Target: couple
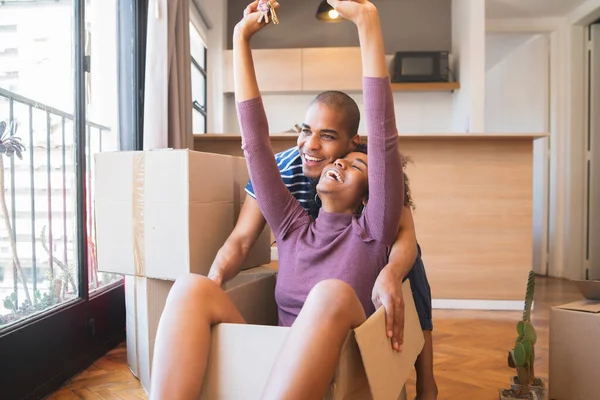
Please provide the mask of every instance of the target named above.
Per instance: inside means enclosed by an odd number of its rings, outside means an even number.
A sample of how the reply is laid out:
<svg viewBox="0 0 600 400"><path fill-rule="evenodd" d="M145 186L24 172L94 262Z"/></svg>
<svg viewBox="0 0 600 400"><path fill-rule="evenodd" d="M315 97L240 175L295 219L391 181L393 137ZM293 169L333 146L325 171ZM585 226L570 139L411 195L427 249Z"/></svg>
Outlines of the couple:
<svg viewBox="0 0 600 400"><path fill-rule="evenodd" d="M360 116L358 108L351 98L339 92L325 92L310 104L296 147L273 157L267 121L256 79L249 42L252 36L266 25L258 22L258 1L251 3L235 28L233 41L235 94L244 150L252 183L246 190L257 200L247 199L236 227L214 261L209 277L187 275L178 279L170 293L158 329L154 353L151 398L199 398L209 353L211 326L222 322L244 323L243 318L220 286L238 273L242 262L266 223L270 225L278 244L279 266L276 293L280 324L291 328L264 390L263 399L322 399L334 375L342 345L349 330L361 325L381 304L386 308L388 336L394 349L402 351L403 309L401 283L406 276L410 279L425 338L425 346L417 362L417 396L421 399L435 399L437 394L432 363L430 293L417 247L410 209L407 203L391 90L377 8L372 3L362 0L345 1L329 0L330 4L345 18L357 25L362 54L363 86L369 139L367 148L359 144L358 129ZM313 204L307 196L311 179L318 180L316 202L320 207L317 217L309 214Z"/></svg>

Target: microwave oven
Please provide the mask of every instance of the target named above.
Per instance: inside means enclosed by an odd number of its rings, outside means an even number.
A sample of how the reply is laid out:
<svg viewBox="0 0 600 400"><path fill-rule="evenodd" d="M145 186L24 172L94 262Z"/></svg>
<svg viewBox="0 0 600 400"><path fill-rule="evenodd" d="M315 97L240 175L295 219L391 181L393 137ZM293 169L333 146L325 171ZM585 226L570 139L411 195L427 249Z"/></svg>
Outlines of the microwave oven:
<svg viewBox="0 0 600 400"><path fill-rule="evenodd" d="M395 52L393 63L393 73L392 82L398 83L407 82L449 82L449 52L445 51L422 51L418 52L410 51Z"/></svg>

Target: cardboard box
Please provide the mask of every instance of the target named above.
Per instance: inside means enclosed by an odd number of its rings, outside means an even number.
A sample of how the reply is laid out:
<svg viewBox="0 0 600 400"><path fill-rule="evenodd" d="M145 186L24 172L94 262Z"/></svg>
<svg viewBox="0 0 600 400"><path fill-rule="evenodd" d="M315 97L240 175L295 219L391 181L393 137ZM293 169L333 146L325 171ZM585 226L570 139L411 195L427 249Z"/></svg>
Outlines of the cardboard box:
<svg viewBox="0 0 600 400"><path fill-rule="evenodd" d="M600 398L600 302L587 299L554 307L550 310L549 345L549 400L583 400ZM600 287L600 281L596 284Z"/></svg>
<svg viewBox="0 0 600 400"><path fill-rule="evenodd" d="M170 280L188 272L206 275L218 251L232 231L240 206L234 195L241 164L237 162L234 175L235 157L184 150L152 150L154 151L106 152L95 154L95 203L98 270L103 272ZM270 262L270 247L265 235L270 235L270 230L266 228L244 265L245 269Z"/></svg>
<svg viewBox="0 0 600 400"><path fill-rule="evenodd" d="M126 292L126 329L127 359L130 370L140 381L143 387L149 390L154 346L159 321L165 306L167 297L174 282L143 277L125 276Z"/></svg>
<svg viewBox="0 0 600 400"><path fill-rule="evenodd" d="M277 355L282 346L289 328L277 326L277 312L274 294L276 275L268 275L230 289L228 293L249 324L245 325L224 323L213 327L210 353L201 400L259 399ZM404 349L400 354L391 349L390 340L386 336L384 308L380 309L358 328L350 332L345 342L335 376L329 392L325 398L329 400L353 399L360 400L393 400L405 397L404 384L411 372L415 361L423 346L424 341L409 282L405 281L403 289L405 305Z"/></svg>
<svg viewBox="0 0 600 400"><path fill-rule="evenodd" d="M174 283L173 281L162 280L135 276L125 276L127 362L131 371L140 381L146 391L150 390L152 360L159 321L165 306L168 295ZM248 316L252 321L261 322L271 320L273 316L277 317L277 310L272 301L274 295L260 290L253 294L254 300L248 303L244 299L237 302L243 315ZM224 286L224 290L230 292L234 288L241 286L260 278L274 276L276 270L266 267L257 267L242 272ZM232 294L238 298L245 295L244 288ZM251 309L254 305L258 309Z"/></svg>

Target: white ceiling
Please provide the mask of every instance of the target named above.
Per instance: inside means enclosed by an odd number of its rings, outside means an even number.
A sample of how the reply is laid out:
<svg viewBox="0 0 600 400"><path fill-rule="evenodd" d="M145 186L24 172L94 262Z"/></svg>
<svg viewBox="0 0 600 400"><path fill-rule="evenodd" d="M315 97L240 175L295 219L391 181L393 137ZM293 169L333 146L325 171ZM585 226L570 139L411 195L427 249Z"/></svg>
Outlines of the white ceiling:
<svg viewBox="0 0 600 400"><path fill-rule="evenodd" d="M565 16L587 0L486 0L486 18L490 19L503 18L529 18L552 17L558 17Z"/></svg>

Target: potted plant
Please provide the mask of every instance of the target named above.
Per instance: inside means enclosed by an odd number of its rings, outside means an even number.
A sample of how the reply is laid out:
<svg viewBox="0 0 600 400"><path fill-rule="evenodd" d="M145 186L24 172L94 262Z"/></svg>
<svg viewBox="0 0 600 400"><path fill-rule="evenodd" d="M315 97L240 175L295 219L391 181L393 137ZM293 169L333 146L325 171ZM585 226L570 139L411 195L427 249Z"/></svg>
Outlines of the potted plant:
<svg viewBox="0 0 600 400"><path fill-rule="evenodd" d="M16 136L17 126L13 121L8 125L3 120L0 123L0 214L4 222L6 230L8 234L10 247L12 254L13 265L16 269L22 284L28 302L32 305L32 299L29 292L25 278L17 252L17 246L14 237L14 232L11 224L5 196L5 178L4 157L10 159L15 155L22 160L22 154L25 150L25 146L22 143L20 138Z"/></svg>
<svg viewBox="0 0 600 400"><path fill-rule="evenodd" d="M518 322L517 327L518 336L513 349L509 351L508 362L509 366L516 369L517 375L511 378L511 389L501 389L499 395L501 400L516 399L545 399L545 388L542 380L535 377L534 369L535 357L535 346L537 339L537 335L535 329L531 323L531 309L533 301L535 285L535 273L530 270L528 279L522 320Z"/></svg>

